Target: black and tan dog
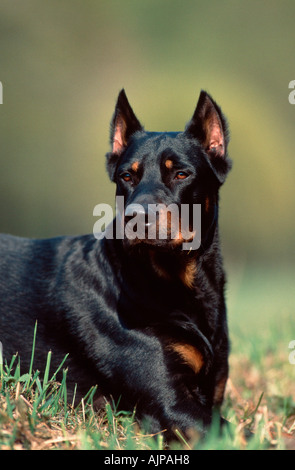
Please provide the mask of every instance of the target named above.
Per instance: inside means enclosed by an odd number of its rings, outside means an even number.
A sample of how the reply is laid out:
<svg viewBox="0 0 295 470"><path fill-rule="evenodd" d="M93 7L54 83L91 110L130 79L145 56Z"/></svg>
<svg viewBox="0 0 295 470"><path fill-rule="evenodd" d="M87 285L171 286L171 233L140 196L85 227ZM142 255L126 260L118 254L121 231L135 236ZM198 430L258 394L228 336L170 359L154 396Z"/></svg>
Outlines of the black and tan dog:
<svg viewBox="0 0 295 470"><path fill-rule="evenodd" d="M44 369L48 350L52 351L53 367L57 367L68 352L68 388L73 389L76 382L81 396L97 383L100 396L121 398L120 407L136 411L139 419L146 418L154 431L177 428L185 432L192 428L203 429L210 424L214 407L222 403L228 372L228 338L224 292L225 280L219 243L218 224L218 192L232 164L227 156L228 132L226 122L221 110L206 92L202 91L193 116L183 132L146 132L137 119L123 90L119 95L111 127L111 152L107 154L107 169L112 180L116 183L118 196L125 196L125 225L134 213L133 209L140 204L146 231L151 224L148 215L149 206L156 204L180 206L185 203L190 209L197 204L201 205L202 234L199 249L183 250L184 235L180 223L177 236L160 238L157 231L155 237L117 237L97 239L92 235L36 240L24 239L2 234L0 238L1 263L0 268L0 335L4 356L8 358L18 350L23 372L30 362L33 332L36 319L38 323L34 369ZM160 212L154 222L159 228ZM171 221L167 216L168 229Z"/></svg>

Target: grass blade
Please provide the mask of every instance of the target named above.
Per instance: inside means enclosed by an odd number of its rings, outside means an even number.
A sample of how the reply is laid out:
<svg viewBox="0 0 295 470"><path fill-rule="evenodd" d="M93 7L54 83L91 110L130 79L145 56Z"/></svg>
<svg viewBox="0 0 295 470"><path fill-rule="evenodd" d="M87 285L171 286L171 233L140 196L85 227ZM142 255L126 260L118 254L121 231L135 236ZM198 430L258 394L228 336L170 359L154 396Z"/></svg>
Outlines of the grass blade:
<svg viewBox="0 0 295 470"><path fill-rule="evenodd" d="M35 323L34 331L32 348L30 365L29 369L28 378L25 388L28 389L30 380L32 374L34 358L35 350L36 337L37 329L37 320Z"/></svg>
<svg viewBox="0 0 295 470"><path fill-rule="evenodd" d="M43 384L43 388L45 391L48 381L48 380L50 368L51 359L52 353L53 352L49 351L47 357L46 365L44 373Z"/></svg>
<svg viewBox="0 0 295 470"><path fill-rule="evenodd" d="M0 342L0 389L2 389L3 379L3 346L1 340Z"/></svg>

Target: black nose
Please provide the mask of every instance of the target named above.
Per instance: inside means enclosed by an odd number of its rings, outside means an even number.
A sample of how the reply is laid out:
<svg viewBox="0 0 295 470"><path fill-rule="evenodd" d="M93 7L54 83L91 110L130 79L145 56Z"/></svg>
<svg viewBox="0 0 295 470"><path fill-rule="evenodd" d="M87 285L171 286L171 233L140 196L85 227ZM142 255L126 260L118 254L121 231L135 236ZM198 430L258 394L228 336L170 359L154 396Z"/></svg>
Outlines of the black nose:
<svg viewBox="0 0 295 470"><path fill-rule="evenodd" d="M144 223L146 227L147 226L149 225L149 209L148 204L140 204L132 203L125 208L125 221L126 223L134 217L139 216L142 223Z"/></svg>

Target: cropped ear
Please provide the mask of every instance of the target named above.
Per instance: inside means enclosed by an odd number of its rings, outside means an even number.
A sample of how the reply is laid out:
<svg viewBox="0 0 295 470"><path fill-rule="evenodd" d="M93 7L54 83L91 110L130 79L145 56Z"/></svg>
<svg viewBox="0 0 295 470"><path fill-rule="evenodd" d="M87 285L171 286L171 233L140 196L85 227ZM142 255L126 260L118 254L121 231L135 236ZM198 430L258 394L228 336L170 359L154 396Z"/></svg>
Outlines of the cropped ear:
<svg viewBox="0 0 295 470"><path fill-rule="evenodd" d="M130 138L135 132L144 130L134 113L129 103L123 88L119 93L113 117L111 122L110 141L112 150L107 155L107 168L112 181L114 176L115 168L121 154L127 146Z"/></svg>
<svg viewBox="0 0 295 470"><path fill-rule="evenodd" d="M220 183L224 182L227 173L231 167L231 161L227 156L227 147L229 139L229 132L225 117L222 113L220 108L205 91L201 91L200 96L195 111L191 120L186 126L185 133L190 135L197 140L201 144L207 155L214 171Z"/></svg>

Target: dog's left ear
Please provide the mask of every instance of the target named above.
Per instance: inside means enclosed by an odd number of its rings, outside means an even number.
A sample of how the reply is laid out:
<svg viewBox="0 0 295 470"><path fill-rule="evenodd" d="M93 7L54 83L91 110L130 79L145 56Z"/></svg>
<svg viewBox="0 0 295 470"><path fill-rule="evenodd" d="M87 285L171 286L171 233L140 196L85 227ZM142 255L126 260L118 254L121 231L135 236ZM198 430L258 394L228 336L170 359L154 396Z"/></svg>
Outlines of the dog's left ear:
<svg viewBox="0 0 295 470"><path fill-rule="evenodd" d="M134 113L129 103L126 95L124 89L122 89L118 97L113 117L111 123L110 141L112 149L112 151L107 154L107 168L111 179L114 179L115 170L120 156L127 146L130 138L135 132L144 130Z"/></svg>
<svg viewBox="0 0 295 470"><path fill-rule="evenodd" d="M199 141L207 155L214 171L220 183L223 183L227 174L231 167L231 161L227 156L227 147L229 139L229 132L225 117L222 113L220 108L213 100L207 92L201 91L199 99L193 116L191 120L186 126L185 133L190 135Z"/></svg>

